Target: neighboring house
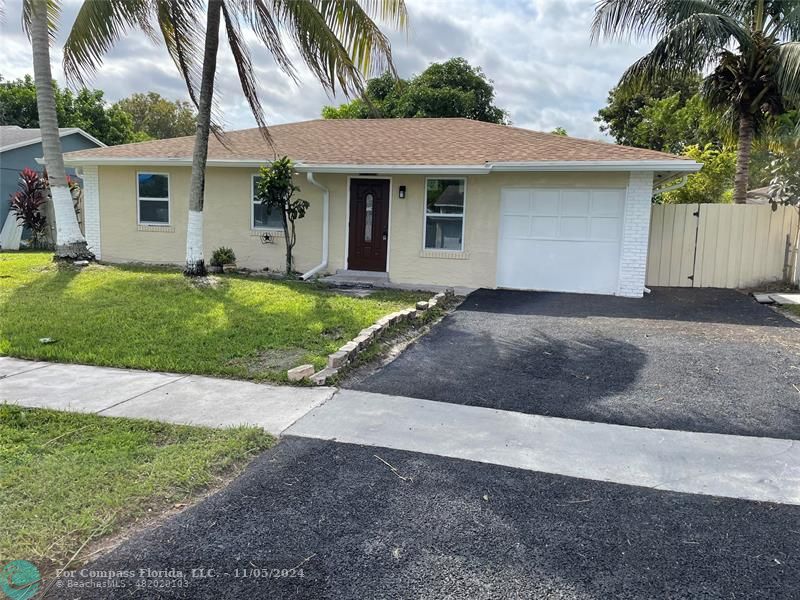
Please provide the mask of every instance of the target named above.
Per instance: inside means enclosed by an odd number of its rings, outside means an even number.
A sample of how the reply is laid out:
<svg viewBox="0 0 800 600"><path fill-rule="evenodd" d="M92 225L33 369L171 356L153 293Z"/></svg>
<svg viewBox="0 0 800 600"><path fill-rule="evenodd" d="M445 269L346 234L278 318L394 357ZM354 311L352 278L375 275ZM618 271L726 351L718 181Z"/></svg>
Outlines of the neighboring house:
<svg viewBox="0 0 800 600"><path fill-rule="evenodd" d="M378 119L370 120L319 120L269 127L275 152L255 129L229 132L223 144L211 137L205 193L205 256L221 245L234 248L240 267L281 269L284 252L280 219L252 200L258 167L283 154L295 161L300 196L311 203L306 218L298 222L296 268L308 274L346 270L384 273L395 284L552 290L642 296L644 288L652 188L700 168L700 164L668 154L463 119ZM103 261L183 264L193 137L186 137L74 152L65 156L66 164L83 169L86 231L90 246ZM269 233L272 243L263 244L262 234Z"/></svg>
<svg viewBox="0 0 800 600"><path fill-rule="evenodd" d="M41 140L41 134L39 129L24 129L17 126L0 126L0 227L5 220L8 213L9 197L18 190L18 177L20 172L27 167L40 172L43 168L35 160L43 156ZM79 128L60 128L60 135L63 152L68 152L106 146L101 142ZM68 175L75 176L75 169L67 169Z"/></svg>

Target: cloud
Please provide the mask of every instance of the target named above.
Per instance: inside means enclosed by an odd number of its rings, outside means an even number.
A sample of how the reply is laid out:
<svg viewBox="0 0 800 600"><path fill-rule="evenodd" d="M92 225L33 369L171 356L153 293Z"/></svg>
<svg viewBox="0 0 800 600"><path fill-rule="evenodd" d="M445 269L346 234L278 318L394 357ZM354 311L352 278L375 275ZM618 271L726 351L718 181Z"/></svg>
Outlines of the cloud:
<svg viewBox="0 0 800 600"><path fill-rule="evenodd" d="M572 135L594 138L602 137L592 119L625 68L648 50L646 45L612 44L591 45L589 35L594 0L407 0L409 15L408 33L390 32L395 65L403 78L421 72L429 63L463 55L472 65L479 65L495 83L496 103L509 111L514 125L546 131L562 125ZM188 99L183 81L163 49L138 31L130 31L108 55L90 85L102 89L110 102L140 91L154 90L170 98ZM293 47L290 54L297 64L297 83L285 75L250 33L253 62L259 83L261 101L270 124L317 118L323 105L345 101L341 96L332 99L304 65ZM220 48L217 83L220 113L226 128L253 127L254 120L242 95L234 63L224 42ZM0 29L5 58L0 73L7 80L32 72L30 45L20 26L20 2L9 2ZM60 47L81 3L77 0L65 0L58 41L52 51L54 76L63 84Z"/></svg>

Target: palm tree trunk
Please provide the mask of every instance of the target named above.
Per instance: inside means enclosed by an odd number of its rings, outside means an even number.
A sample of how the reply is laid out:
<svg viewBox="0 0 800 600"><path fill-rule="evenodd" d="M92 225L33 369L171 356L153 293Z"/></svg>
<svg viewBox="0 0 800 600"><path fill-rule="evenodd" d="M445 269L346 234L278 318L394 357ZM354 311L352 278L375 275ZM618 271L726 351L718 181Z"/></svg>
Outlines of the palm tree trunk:
<svg viewBox="0 0 800 600"><path fill-rule="evenodd" d="M47 0L31 0L31 12L30 33L39 121L45 165L47 169L56 229L56 243L55 258L69 260L94 260L94 255L89 249L78 223L71 194L67 182L60 141L49 53L49 42Z"/></svg>
<svg viewBox="0 0 800 600"><path fill-rule="evenodd" d="M186 246L186 264L184 272L187 276L202 276L206 274L203 251L203 213L205 178L211 121L211 115L221 16L222 0L209 0L208 9L204 53L197 121L197 132L195 138L190 186L189 207Z"/></svg>
<svg viewBox="0 0 800 600"><path fill-rule="evenodd" d="M734 188L733 199L736 204L745 204L749 185L750 162L754 133L754 125L752 115L744 113L740 115L739 124L737 159L734 183Z"/></svg>

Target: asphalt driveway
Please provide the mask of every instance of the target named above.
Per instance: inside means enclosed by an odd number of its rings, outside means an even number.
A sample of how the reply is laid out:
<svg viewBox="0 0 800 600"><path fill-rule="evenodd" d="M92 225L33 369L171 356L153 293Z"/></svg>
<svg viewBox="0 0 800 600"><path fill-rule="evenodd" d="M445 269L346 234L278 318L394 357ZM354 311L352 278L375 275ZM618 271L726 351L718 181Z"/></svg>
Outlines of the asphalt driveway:
<svg viewBox="0 0 800 600"><path fill-rule="evenodd" d="M800 584L797 538L800 533L800 507L681 494L577 479L380 448L289 438L255 460L228 488L135 538L62 580L47 598L189 598L193 600L256 598L351 599L534 598L568 600L664 598L793 599Z"/></svg>
<svg viewBox="0 0 800 600"><path fill-rule="evenodd" d="M350 381L344 386L366 391L560 417L655 428L800 439L800 327L743 294L732 290L657 288L643 299L570 294L480 290L470 295L458 309L386 367L360 381Z"/></svg>

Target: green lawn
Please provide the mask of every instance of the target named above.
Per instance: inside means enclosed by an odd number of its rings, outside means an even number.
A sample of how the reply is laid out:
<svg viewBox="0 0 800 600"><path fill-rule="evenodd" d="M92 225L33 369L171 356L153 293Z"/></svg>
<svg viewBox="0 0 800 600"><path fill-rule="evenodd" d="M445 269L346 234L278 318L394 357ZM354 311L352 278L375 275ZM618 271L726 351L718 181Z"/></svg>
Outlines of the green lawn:
<svg viewBox="0 0 800 600"><path fill-rule="evenodd" d="M385 314L411 306L425 294L382 290L364 299L345 296L324 288L300 282L284 282L234 276L219 276L213 285L199 286L174 269L127 266L92 265L83 269L52 263L50 253L0 253L0 354L24 358L280 381L285 380L285 369L307 362L323 367L327 355ZM52 338L56 342L44 345L39 338Z"/></svg>
<svg viewBox="0 0 800 600"><path fill-rule="evenodd" d="M189 499L200 491L223 481L255 455L273 444L273 439L258 428L242 428L216 430L143 421L0 405L0 564L16 559L32 560L44 573L63 566L84 544L112 532L142 516L153 515Z"/></svg>

